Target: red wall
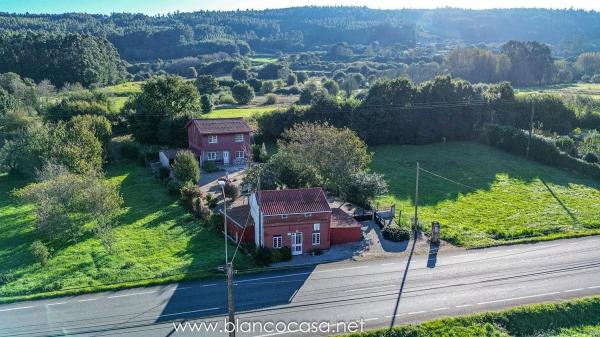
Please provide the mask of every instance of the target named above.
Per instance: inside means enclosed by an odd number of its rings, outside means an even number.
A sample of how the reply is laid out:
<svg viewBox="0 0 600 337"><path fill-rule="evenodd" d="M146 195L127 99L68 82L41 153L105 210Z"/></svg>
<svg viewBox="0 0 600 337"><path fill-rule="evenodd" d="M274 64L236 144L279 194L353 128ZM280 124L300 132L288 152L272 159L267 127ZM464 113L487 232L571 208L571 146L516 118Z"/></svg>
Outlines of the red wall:
<svg viewBox="0 0 600 337"><path fill-rule="evenodd" d="M303 253L309 253L315 249L323 250L330 248L330 233L331 213L313 213L310 217L306 217L302 214L293 215L289 215L287 219L284 219L280 216L264 216L264 243L265 247L272 248L273 240L273 236L278 235L282 235L282 245L291 247L291 237L288 237L288 233L299 231L303 233ZM313 224L320 223L321 242L320 245L312 245Z"/></svg>
<svg viewBox="0 0 600 337"><path fill-rule="evenodd" d="M254 226L248 226L245 230L234 223L228 219L227 223L227 227L228 233L229 236L235 239L236 237L236 232L237 234L238 240L240 240L245 243L255 242L254 241Z"/></svg>
<svg viewBox="0 0 600 337"><path fill-rule="evenodd" d="M208 135L200 134L194 124L190 123L188 126L188 146L197 156L201 157L203 151L219 151L228 150L230 153L230 161L235 160L236 151L245 151L246 156L250 151L250 133L244 133L244 142L236 143L234 139L236 134L217 134L217 144L212 144L208 143Z"/></svg>
<svg viewBox="0 0 600 337"><path fill-rule="evenodd" d="M342 244L352 242L360 241L362 238L362 232L361 227L332 227L331 230L331 245Z"/></svg>

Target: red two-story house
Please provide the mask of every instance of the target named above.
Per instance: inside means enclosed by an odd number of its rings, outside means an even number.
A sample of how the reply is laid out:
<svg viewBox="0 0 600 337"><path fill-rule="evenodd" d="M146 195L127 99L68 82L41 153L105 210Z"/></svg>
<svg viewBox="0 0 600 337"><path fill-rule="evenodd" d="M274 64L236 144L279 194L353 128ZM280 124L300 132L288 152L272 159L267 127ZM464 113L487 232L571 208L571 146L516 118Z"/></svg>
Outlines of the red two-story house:
<svg viewBox="0 0 600 337"><path fill-rule="evenodd" d="M332 212L323 190L319 188L306 188L302 189L273 190L259 191L250 196L250 210L254 225L255 245L275 249L285 246L290 247L293 255L298 255L316 250L322 250L330 248L330 229Z"/></svg>
<svg viewBox="0 0 600 337"><path fill-rule="evenodd" d="M188 134L188 139L189 149L194 152L198 157L201 164L207 161L213 161L218 164L223 165L244 165L250 158L250 146L251 128L246 121L241 118L224 118L220 119L193 119L188 122L186 126Z"/></svg>

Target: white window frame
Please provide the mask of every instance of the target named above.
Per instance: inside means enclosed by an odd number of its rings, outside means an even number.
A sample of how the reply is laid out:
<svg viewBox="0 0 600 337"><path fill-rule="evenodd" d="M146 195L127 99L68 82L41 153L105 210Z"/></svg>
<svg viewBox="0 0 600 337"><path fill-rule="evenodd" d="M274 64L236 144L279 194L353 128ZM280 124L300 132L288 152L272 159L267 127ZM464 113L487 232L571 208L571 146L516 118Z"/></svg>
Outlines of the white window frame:
<svg viewBox="0 0 600 337"><path fill-rule="evenodd" d="M282 248L282 244L283 240L282 235L274 235L273 238L273 247L274 249L278 249Z"/></svg>
<svg viewBox="0 0 600 337"><path fill-rule="evenodd" d="M236 151L236 159L243 159L245 158L244 153L244 151Z"/></svg>
<svg viewBox="0 0 600 337"><path fill-rule="evenodd" d="M281 218L284 219L288 219L288 214L285 214L281 215Z"/></svg>
<svg viewBox="0 0 600 337"><path fill-rule="evenodd" d="M234 138L234 142L239 143L243 143L244 141L244 134L235 134Z"/></svg>
<svg viewBox="0 0 600 337"><path fill-rule="evenodd" d="M304 217L307 218L311 217L312 215L312 213L304 213Z"/></svg>
<svg viewBox="0 0 600 337"><path fill-rule="evenodd" d="M314 223L313 226L313 231L316 232L320 232L320 223Z"/></svg>
<svg viewBox="0 0 600 337"><path fill-rule="evenodd" d="M313 246L318 245L320 245L321 241L321 233L319 232L314 232L316 233L312 233L312 244Z"/></svg>
<svg viewBox="0 0 600 337"><path fill-rule="evenodd" d="M211 152L206 152L206 160L213 161L215 161L217 158L217 153L214 151L209 151Z"/></svg>
<svg viewBox="0 0 600 337"><path fill-rule="evenodd" d="M218 136L216 135L208 135L208 143L211 144L217 144L218 142Z"/></svg>

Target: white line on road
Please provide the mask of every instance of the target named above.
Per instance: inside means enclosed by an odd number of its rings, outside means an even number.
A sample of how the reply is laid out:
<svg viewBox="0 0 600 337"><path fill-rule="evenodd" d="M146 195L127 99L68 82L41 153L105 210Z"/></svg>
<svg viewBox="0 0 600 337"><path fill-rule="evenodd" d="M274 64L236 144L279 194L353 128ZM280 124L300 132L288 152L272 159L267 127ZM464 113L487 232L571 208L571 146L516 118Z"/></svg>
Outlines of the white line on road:
<svg viewBox="0 0 600 337"><path fill-rule="evenodd" d="M83 302L94 301L98 299L99 298L93 298L89 299L86 299L78 300L78 302Z"/></svg>
<svg viewBox="0 0 600 337"><path fill-rule="evenodd" d="M575 289L572 289L564 291L564 293L567 293L581 291L585 289L583 288L579 288Z"/></svg>
<svg viewBox="0 0 600 337"><path fill-rule="evenodd" d="M206 311L216 310L220 309L219 307L215 307L213 308L201 309L197 310L182 312L167 314L160 315L159 317L165 317L170 316L181 315L186 314L199 312Z"/></svg>
<svg viewBox="0 0 600 337"><path fill-rule="evenodd" d="M477 305L482 305L496 303L525 299L539 297L549 296L558 294L561 292L551 292L553 293L548 293L533 295L518 297L504 299L482 302L477 303Z"/></svg>
<svg viewBox="0 0 600 337"><path fill-rule="evenodd" d="M428 311L418 311L414 312L410 312L406 315L414 315L426 313Z"/></svg>
<svg viewBox="0 0 600 337"><path fill-rule="evenodd" d="M593 287L588 287L588 289L595 289L600 288L600 286L591 286Z"/></svg>
<svg viewBox="0 0 600 337"><path fill-rule="evenodd" d="M19 310L32 308L35 306L27 306L25 307L10 308L6 309L0 309L0 312L8 311Z"/></svg>
<svg viewBox="0 0 600 337"><path fill-rule="evenodd" d="M466 304L462 305L457 305L456 308L463 308L472 306L474 304Z"/></svg>
<svg viewBox="0 0 600 337"><path fill-rule="evenodd" d="M446 307L442 307L444 308L438 308L431 310L435 312L436 311L442 311L450 309Z"/></svg>
<svg viewBox="0 0 600 337"><path fill-rule="evenodd" d="M51 306L60 305L66 304L69 302L60 302L56 303L51 303L47 304L47 306Z"/></svg>
<svg viewBox="0 0 600 337"><path fill-rule="evenodd" d="M386 285L388 286L371 287L355 289L346 290L343 292L354 292L368 290L378 289L390 287L397 287L397 285Z"/></svg>
<svg viewBox="0 0 600 337"><path fill-rule="evenodd" d="M372 321L380 319L377 317L372 317L374 318L369 318L362 320L366 322L367 321Z"/></svg>
<svg viewBox="0 0 600 337"><path fill-rule="evenodd" d="M109 299L116 298L134 296L148 294L155 293L159 290L153 290L155 291L150 291L142 292L127 294L117 295L113 295L108 297Z"/></svg>
<svg viewBox="0 0 600 337"><path fill-rule="evenodd" d="M390 263L384 263L380 264L380 266L384 266L395 265L397 264L394 262Z"/></svg>
<svg viewBox="0 0 600 337"><path fill-rule="evenodd" d="M294 273L292 274L280 275L264 277L241 280L236 281L236 284L240 283L256 281L272 279L289 277L294 276L308 275L316 273L333 272L347 270L365 268L369 268L369 266L355 266L357 267L352 267L335 269L318 271L310 272Z"/></svg>

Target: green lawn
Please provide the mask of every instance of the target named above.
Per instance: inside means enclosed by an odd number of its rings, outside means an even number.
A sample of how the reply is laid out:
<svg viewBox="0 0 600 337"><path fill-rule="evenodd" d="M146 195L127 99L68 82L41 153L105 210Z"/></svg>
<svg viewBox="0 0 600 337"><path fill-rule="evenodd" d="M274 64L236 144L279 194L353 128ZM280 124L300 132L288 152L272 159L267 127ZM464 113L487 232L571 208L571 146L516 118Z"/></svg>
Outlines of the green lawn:
<svg viewBox="0 0 600 337"><path fill-rule="evenodd" d="M112 183L117 184L124 199L124 212L119 220L120 224L115 231L115 253L109 256L97 238L89 237L78 243L70 245L51 244L54 251L47 266L43 267L36 263L29 252L29 246L36 238L33 228L35 219L30 206L20 204L10 195L10 191L24 185L24 181L5 174L0 176L0 271L4 278L4 285L0 280L0 301L26 297L33 294L48 293L61 294L83 292L206 276L214 274L214 268L223 262L223 235L212 229L204 228L178 204L177 198L169 195L164 187L144 168L134 163L125 162L107 167L107 177ZM238 254L236 260L238 268L252 266L250 259L243 254Z"/></svg>
<svg viewBox="0 0 600 337"><path fill-rule="evenodd" d="M516 94L521 96L528 95L534 93L555 93L574 94L589 95L597 99L600 99L600 84L594 83L580 83L561 84L538 87L536 86L530 87L516 88Z"/></svg>
<svg viewBox="0 0 600 337"><path fill-rule="evenodd" d="M417 159L423 168L469 186L461 186L421 172L420 185L419 218L427 228L434 219L442 223L442 238L454 244L469 247L477 247L587 235L600 234L600 182L596 181L555 168L539 164L477 143L463 142L452 143L415 146L381 146L370 148L374 153L372 169L384 174L389 184L390 193L377 199L379 207L396 204L405 222L413 215L415 183L415 167Z"/></svg>
<svg viewBox="0 0 600 337"><path fill-rule="evenodd" d="M278 109L277 107L245 107L241 108L233 108L217 109L207 114L203 114L201 118L230 118L241 117L248 118L254 115L259 115L272 112Z"/></svg>
<svg viewBox="0 0 600 337"><path fill-rule="evenodd" d="M126 82L120 84L109 86L104 87L98 90L110 95L121 96L127 96L141 92L141 86L144 82Z"/></svg>

